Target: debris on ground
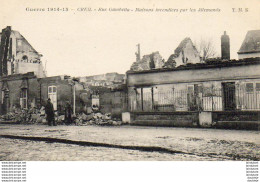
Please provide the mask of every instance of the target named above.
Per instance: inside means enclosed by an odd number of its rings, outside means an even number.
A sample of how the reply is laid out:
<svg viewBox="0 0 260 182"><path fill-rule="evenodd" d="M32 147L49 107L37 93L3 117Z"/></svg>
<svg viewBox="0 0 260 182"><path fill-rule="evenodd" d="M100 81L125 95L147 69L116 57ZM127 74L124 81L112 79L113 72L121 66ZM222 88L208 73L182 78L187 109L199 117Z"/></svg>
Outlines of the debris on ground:
<svg viewBox="0 0 260 182"><path fill-rule="evenodd" d="M21 124L47 124L46 115L41 112L41 111L34 108L32 109L17 109L4 115L0 116L0 120L3 121L14 121L14 123ZM89 114L81 113L80 113L75 116L75 114L72 118L74 124L78 126L89 125L109 125L113 126L113 125L117 126L122 124L122 121L117 121L112 119L111 114L112 113L108 113L102 114L101 112L93 113L93 112ZM65 116L63 115L59 115L55 112L55 119L57 124L60 125L65 124Z"/></svg>
<svg viewBox="0 0 260 182"><path fill-rule="evenodd" d="M42 119L44 119L38 111L38 110L34 108L29 108L31 109L16 109L11 111L6 114L1 116L0 119L2 121L13 121L18 124L28 124L41 123L42 121Z"/></svg>
<svg viewBox="0 0 260 182"><path fill-rule="evenodd" d="M103 114L99 112L97 113L92 113L88 115L84 114L85 113L79 114L78 114L76 119L75 122L76 125L121 125L122 123L123 122L119 121L112 120L111 115L111 113L107 113Z"/></svg>

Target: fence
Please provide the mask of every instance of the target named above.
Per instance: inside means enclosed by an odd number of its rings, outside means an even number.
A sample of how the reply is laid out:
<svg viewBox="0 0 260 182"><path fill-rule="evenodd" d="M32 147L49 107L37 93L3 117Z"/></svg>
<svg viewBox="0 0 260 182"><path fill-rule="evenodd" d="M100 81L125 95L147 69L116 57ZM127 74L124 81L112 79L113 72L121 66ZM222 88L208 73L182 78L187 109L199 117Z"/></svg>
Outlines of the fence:
<svg viewBox="0 0 260 182"><path fill-rule="evenodd" d="M130 111L194 111L222 111L245 110L260 110L260 91L253 90L249 91L244 88L226 87L220 88L202 88L199 90L179 90L159 92L151 88L149 89L136 91L128 94L128 107Z"/></svg>

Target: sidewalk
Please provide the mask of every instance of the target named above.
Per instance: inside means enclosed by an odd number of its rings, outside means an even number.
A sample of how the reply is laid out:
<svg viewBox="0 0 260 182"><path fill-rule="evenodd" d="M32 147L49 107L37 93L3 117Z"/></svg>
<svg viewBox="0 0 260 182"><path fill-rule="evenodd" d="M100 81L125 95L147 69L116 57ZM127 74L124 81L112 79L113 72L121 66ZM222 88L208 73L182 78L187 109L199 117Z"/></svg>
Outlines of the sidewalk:
<svg viewBox="0 0 260 182"><path fill-rule="evenodd" d="M163 148L175 151L180 151L184 153L191 153L196 155L200 155L223 158L223 160L227 159L242 160L260 160L260 142L259 131L227 130L204 129L192 128L177 128L155 127L122 126L111 127L103 126L60 126L52 127L44 125L19 125L1 124L0 129L1 135L5 135L39 137L45 137L62 139L66 139L74 141L81 141L107 144L111 145L130 146L163 147Z"/></svg>

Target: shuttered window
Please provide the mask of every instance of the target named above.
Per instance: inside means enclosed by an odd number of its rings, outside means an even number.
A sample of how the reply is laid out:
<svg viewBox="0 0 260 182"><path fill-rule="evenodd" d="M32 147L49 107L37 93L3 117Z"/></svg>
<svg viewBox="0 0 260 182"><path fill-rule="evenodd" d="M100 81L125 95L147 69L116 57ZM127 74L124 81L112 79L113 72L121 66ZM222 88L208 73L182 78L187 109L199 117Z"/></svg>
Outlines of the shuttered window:
<svg viewBox="0 0 260 182"><path fill-rule="evenodd" d="M253 83L246 83L246 92L248 93L252 93L254 91L254 87Z"/></svg>

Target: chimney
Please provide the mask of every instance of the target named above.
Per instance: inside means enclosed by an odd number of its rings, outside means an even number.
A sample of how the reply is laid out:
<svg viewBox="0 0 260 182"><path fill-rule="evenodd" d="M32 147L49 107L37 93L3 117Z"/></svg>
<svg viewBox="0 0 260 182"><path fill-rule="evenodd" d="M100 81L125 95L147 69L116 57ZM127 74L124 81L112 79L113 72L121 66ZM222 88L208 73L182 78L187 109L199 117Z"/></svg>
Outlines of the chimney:
<svg viewBox="0 0 260 182"><path fill-rule="evenodd" d="M136 62L140 61L141 59L140 46L140 44L138 44L137 47L137 52L135 53L136 55Z"/></svg>
<svg viewBox="0 0 260 182"><path fill-rule="evenodd" d="M11 26L7 26L6 29L10 31L11 31Z"/></svg>
<svg viewBox="0 0 260 182"><path fill-rule="evenodd" d="M230 41L229 37L226 33L226 31L224 31L224 35L221 36L221 57L222 61L223 59L230 60Z"/></svg>

